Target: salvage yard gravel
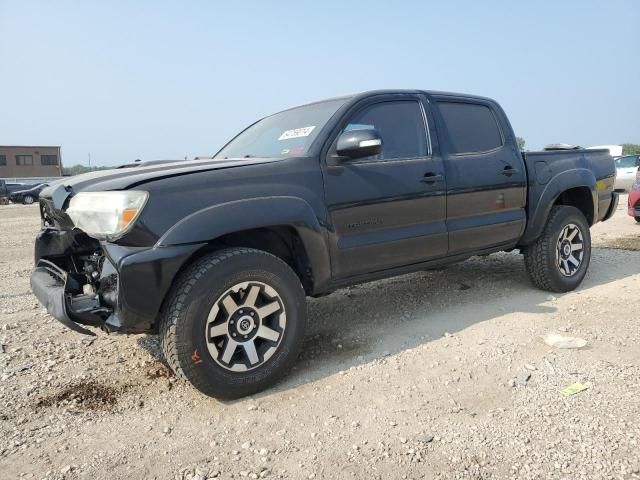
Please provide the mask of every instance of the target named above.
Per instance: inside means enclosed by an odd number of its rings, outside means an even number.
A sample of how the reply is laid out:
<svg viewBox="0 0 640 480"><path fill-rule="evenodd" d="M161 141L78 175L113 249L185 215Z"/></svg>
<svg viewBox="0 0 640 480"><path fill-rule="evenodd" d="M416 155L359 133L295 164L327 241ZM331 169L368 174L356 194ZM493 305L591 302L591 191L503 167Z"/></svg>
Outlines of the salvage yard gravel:
<svg viewBox="0 0 640 480"><path fill-rule="evenodd" d="M226 403L202 395L167 370L155 336L78 335L47 315L30 292L29 277L32 268L33 238L39 228L38 206L0 206L0 478L5 479L303 479L640 479L640 252L633 244L640 236L640 228L621 208L612 219L592 229L594 249L590 270L582 286L572 293L552 295L532 288L518 252L475 257L442 270L426 271L345 289L308 302L309 325L303 353L292 373L277 385L257 395ZM569 345L577 348L560 348L544 338Z"/></svg>

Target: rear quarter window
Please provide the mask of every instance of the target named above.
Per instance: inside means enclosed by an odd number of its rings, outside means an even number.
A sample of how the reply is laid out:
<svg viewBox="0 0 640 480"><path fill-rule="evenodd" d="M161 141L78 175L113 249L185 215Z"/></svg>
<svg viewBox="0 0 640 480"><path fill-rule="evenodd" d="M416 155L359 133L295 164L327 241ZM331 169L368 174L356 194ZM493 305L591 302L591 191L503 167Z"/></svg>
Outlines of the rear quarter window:
<svg viewBox="0 0 640 480"><path fill-rule="evenodd" d="M451 153L459 154L485 152L495 149L503 145L503 139L499 126L491 109L485 105L462 102L450 102L442 101L437 104L444 123Z"/></svg>

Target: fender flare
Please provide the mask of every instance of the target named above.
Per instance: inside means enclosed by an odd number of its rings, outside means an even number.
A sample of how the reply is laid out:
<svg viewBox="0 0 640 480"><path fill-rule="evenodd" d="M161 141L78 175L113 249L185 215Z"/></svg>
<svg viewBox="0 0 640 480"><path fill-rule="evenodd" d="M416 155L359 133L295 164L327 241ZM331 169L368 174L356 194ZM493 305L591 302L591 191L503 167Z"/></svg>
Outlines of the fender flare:
<svg viewBox="0 0 640 480"><path fill-rule="evenodd" d="M291 196L272 196L237 200L211 206L192 213L179 221L163 234L154 247L159 247L208 242L227 234L261 227L288 226L292 228L298 233L306 251L312 268L315 291L330 282L330 268L329 251L324 231L311 205L302 198Z"/></svg>
<svg viewBox="0 0 640 480"><path fill-rule="evenodd" d="M598 205L596 189L596 179L594 175L589 169L579 168L564 171L553 177L542 189L533 212L529 211L529 216L528 223L523 236L520 242L521 245L527 245L533 243L542 234L552 207L559 196L564 192L573 188L585 187L589 189L592 197L593 207L594 219L598 219Z"/></svg>

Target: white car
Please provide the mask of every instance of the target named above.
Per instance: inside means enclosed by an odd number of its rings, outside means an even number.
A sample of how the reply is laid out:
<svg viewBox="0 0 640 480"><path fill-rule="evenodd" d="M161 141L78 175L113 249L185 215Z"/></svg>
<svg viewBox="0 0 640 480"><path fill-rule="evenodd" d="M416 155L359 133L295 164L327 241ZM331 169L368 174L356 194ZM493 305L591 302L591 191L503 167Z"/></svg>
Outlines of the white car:
<svg viewBox="0 0 640 480"><path fill-rule="evenodd" d="M627 155L615 159L615 162L617 174L614 188L617 190L630 190L633 184L634 184L640 163L640 155Z"/></svg>

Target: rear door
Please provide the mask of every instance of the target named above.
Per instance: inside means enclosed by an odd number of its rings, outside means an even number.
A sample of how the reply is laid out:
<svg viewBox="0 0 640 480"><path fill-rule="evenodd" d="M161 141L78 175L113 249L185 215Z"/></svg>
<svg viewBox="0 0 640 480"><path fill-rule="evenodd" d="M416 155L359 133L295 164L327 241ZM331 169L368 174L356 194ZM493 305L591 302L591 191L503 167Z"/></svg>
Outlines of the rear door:
<svg viewBox="0 0 640 480"><path fill-rule="evenodd" d="M438 134L443 153L447 182L447 229L449 233L449 254L453 255L502 245L511 246L517 242L525 229L526 174L522 157L502 110L490 101L461 99L456 97L435 97L435 109L439 115Z"/></svg>
<svg viewBox="0 0 640 480"><path fill-rule="evenodd" d="M324 167L325 195L332 226L332 267L335 277L342 278L410 264L446 255L447 241L445 218L445 180L441 157L433 155L426 122L427 116L419 95L398 94L373 97L363 101L353 108L343 121L338 134L346 130L375 127L383 139L383 149L380 155L354 160L336 159L335 152L336 135L329 150Z"/></svg>
<svg viewBox="0 0 640 480"><path fill-rule="evenodd" d="M616 179L616 188L623 189L630 189L635 180L638 169L638 156L632 155L616 158L615 162L617 174Z"/></svg>

